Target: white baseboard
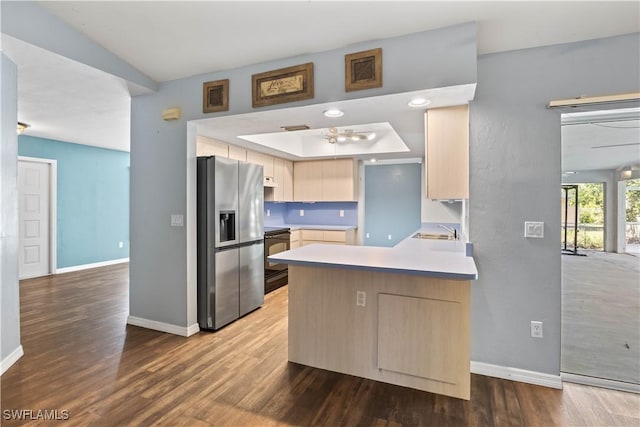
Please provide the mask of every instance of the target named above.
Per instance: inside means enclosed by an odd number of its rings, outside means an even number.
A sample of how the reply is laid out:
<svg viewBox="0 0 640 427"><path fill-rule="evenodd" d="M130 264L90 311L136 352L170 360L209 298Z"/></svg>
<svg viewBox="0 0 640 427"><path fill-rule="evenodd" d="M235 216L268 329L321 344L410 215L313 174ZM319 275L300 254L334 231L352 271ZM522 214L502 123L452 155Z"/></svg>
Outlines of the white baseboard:
<svg viewBox="0 0 640 427"><path fill-rule="evenodd" d="M187 328L187 336L191 336L197 333L199 333L200 329L199 330L199 325L200 324L196 323L194 324L193 324Z"/></svg>
<svg viewBox="0 0 640 427"><path fill-rule="evenodd" d="M23 347L20 345L10 354L1 361L0 362L0 376L3 374L15 363L24 355Z"/></svg>
<svg viewBox="0 0 640 427"><path fill-rule="evenodd" d="M562 380L560 375L554 375L521 369L496 365L480 362L471 361L471 373L504 379L538 385L559 389L562 389Z"/></svg>
<svg viewBox="0 0 640 427"><path fill-rule="evenodd" d="M633 393L640 394L640 384L636 384L610 380L580 375L565 373L561 373L561 377L563 381L585 385L598 387Z"/></svg>
<svg viewBox="0 0 640 427"><path fill-rule="evenodd" d="M55 269L54 274L61 274L65 273L78 271L95 268L113 265L123 263L129 262L129 258L122 258L118 259L100 262L73 266Z"/></svg>
<svg viewBox="0 0 640 427"><path fill-rule="evenodd" d="M145 328L168 333L181 336L188 337L200 331L197 323L186 327L151 320L128 315L127 324L128 324Z"/></svg>

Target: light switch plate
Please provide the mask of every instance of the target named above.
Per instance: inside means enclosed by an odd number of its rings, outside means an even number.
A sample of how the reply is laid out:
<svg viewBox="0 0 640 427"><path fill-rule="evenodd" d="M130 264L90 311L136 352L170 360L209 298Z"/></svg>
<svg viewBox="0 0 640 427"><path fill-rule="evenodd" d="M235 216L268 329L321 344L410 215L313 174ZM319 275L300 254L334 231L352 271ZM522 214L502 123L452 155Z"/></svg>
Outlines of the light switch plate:
<svg viewBox="0 0 640 427"><path fill-rule="evenodd" d="M171 217L171 226L174 227L183 227L184 225L183 215L181 214L172 214Z"/></svg>
<svg viewBox="0 0 640 427"><path fill-rule="evenodd" d="M524 237L531 238L544 238L544 222L525 221L524 232Z"/></svg>
<svg viewBox="0 0 640 427"><path fill-rule="evenodd" d="M304 215L304 209L300 209L299 213L302 218Z"/></svg>

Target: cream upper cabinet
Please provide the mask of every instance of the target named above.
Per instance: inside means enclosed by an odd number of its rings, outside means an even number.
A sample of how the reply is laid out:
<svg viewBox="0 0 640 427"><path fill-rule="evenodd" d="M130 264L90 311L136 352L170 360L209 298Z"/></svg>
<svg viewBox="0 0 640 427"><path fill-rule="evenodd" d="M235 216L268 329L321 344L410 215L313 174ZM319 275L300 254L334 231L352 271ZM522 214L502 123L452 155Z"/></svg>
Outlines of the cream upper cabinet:
<svg viewBox="0 0 640 427"><path fill-rule="evenodd" d="M303 162L294 162L294 184L293 188L295 201L318 201L322 200L322 165L320 161L307 161Z"/></svg>
<svg viewBox="0 0 640 427"><path fill-rule="evenodd" d="M339 160L322 161L322 199L328 201L353 201L357 199L356 188L356 179L355 181L357 167L354 159L337 159Z"/></svg>
<svg viewBox="0 0 640 427"><path fill-rule="evenodd" d="M265 177L274 177L274 157L269 155L249 150L247 150L247 157L246 162L254 164L262 165L264 169L263 173Z"/></svg>
<svg viewBox="0 0 640 427"><path fill-rule="evenodd" d="M197 136L196 143L197 141L196 152L197 156L217 156L228 157L229 153L229 145L220 141L210 138L202 136Z"/></svg>
<svg viewBox="0 0 640 427"><path fill-rule="evenodd" d="M425 115L426 186L427 198L438 200L469 199L469 122L468 105L429 109Z"/></svg>
<svg viewBox="0 0 640 427"><path fill-rule="evenodd" d="M294 200L299 201L353 201L357 199L356 184L357 180L356 177L357 165L355 160L351 159L340 159L336 160L331 160L296 162L294 165Z"/></svg>
<svg viewBox="0 0 640 427"><path fill-rule="evenodd" d="M293 162L288 160L283 160L283 177L282 182L276 181L279 186L280 184L283 188L283 201L294 201L293 187L294 188L293 178L294 170Z"/></svg>
<svg viewBox="0 0 640 427"><path fill-rule="evenodd" d="M276 157L273 158L274 166L274 173L273 177L277 187L274 187L272 191L272 195L268 200L277 201L293 201L293 162ZM266 193L264 197L267 197Z"/></svg>
<svg viewBox="0 0 640 427"><path fill-rule="evenodd" d="M233 145L229 145L229 153L228 157L231 159L240 161L247 162L247 150L241 147L240 147Z"/></svg>

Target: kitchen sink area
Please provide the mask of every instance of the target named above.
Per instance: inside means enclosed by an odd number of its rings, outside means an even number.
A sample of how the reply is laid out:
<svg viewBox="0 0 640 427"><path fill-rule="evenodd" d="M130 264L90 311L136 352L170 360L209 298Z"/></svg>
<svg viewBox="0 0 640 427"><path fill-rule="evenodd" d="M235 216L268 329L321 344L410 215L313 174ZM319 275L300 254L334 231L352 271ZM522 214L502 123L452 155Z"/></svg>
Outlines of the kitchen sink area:
<svg viewBox="0 0 640 427"><path fill-rule="evenodd" d="M426 233L418 232L412 236L412 238L419 239L441 240L456 240L452 234L446 234Z"/></svg>

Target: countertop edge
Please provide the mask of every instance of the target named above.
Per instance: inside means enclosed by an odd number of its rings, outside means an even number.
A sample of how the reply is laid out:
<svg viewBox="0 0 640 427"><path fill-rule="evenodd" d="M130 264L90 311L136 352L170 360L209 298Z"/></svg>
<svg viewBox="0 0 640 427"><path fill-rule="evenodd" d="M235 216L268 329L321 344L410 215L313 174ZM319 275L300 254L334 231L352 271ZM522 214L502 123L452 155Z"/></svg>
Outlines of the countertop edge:
<svg viewBox="0 0 640 427"><path fill-rule="evenodd" d="M309 261L302 261L286 259L279 259L276 255L268 257L271 260L285 262L290 265L309 267L322 267L351 270L370 271L398 274L403 274L444 279L466 281L477 280L477 274L454 273L448 272L420 270L411 270L386 267L367 266L348 264L343 264Z"/></svg>

